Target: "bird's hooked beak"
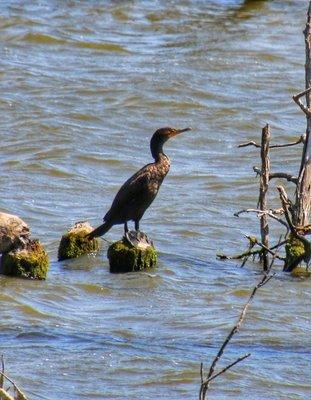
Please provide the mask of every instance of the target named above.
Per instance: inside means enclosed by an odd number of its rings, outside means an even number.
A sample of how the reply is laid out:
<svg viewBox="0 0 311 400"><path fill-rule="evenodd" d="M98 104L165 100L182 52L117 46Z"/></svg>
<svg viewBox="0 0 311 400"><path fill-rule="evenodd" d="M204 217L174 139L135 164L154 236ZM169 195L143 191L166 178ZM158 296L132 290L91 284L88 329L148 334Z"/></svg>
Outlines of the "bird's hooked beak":
<svg viewBox="0 0 311 400"><path fill-rule="evenodd" d="M172 137L175 136L181 133L192 130L191 127L186 127L188 128L179 129L175 129L174 133L170 136Z"/></svg>

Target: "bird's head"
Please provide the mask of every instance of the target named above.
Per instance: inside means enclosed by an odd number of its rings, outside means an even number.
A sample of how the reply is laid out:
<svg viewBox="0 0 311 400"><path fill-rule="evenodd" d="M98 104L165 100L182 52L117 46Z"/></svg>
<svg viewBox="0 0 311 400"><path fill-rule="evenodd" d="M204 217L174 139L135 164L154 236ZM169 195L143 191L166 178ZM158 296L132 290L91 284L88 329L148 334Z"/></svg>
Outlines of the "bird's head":
<svg viewBox="0 0 311 400"><path fill-rule="evenodd" d="M158 154L162 152L162 147L165 142L172 137L176 136L183 132L191 130L191 128L189 127L181 129L178 129L170 127L165 127L157 130L153 135L151 139L150 145L152 156L156 159L158 158Z"/></svg>
<svg viewBox="0 0 311 400"><path fill-rule="evenodd" d="M189 127L181 129L174 128L170 127L159 128L154 134L153 137L162 142L162 143L166 142L169 138L173 137L183 132L191 130L191 128Z"/></svg>

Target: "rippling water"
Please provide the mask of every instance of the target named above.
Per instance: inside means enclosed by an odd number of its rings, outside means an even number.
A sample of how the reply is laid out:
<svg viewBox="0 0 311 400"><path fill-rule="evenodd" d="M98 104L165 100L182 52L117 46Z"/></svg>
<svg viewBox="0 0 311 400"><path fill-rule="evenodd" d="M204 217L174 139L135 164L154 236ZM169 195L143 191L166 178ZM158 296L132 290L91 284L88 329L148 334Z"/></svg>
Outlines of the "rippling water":
<svg viewBox="0 0 311 400"><path fill-rule="evenodd" d="M304 131L305 119L290 97L304 88L304 43L302 33L308 1L207 1L191 0L178 1L106 1L104 2L1 1L0 8L1 210L19 215L30 224L33 235L43 241L51 257L50 273L44 283L0 277L1 292L0 351L5 357L8 372L32 399L197 399L200 381L199 370L201 361L207 366L238 315L258 277L258 266L249 264L242 270L233 263L218 262L215 257L216 252L236 253L245 247L244 234L258 233L258 221L252 216L234 219L233 212L256 204L258 186L252 175L252 166L258 163L258 153L251 149L236 149L237 144L247 140L257 140L263 125L269 121L275 141L292 141ZM306 399L310 397L310 355L309 282L290 278L277 266L278 276L259 292L242 330L232 342L225 361L232 360L249 351L252 356L214 383L210 395L212 399ZM166 149L172 160L172 168L156 200L142 221L142 227L153 239L160 253L158 268L147 273L112 275L108 272L105 241L100 255L61 263L56 261L59 238L73 222L84 219L98 225L120 184L139 167L150 161L149 138L156 129L167 125L182 127L192 125L193 131L168 142ZM301 148L281 150L272 154L274 169L297 173ZM122 227L117 225L106 236L111 241L120 238ZM273 190L270 200L277 201Z"/></svg>

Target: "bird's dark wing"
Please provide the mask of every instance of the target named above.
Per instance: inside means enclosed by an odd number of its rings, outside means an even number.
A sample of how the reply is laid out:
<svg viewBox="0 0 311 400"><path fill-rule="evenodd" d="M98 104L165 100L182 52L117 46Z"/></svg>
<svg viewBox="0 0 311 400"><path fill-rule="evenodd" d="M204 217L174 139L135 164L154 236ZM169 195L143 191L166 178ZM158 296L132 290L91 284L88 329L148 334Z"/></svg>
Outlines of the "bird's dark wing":
<svg viewBox="0 0 311 400"><path fill-rule="evenodd" d="M158 185L152 183L153 170L153 164L148 164L127 180L121 187L115 197L110 209L104 217L104 221L110 221L113 223L122 223L131 219L140 219L143 213L156 196L158 189Z"/></svg>

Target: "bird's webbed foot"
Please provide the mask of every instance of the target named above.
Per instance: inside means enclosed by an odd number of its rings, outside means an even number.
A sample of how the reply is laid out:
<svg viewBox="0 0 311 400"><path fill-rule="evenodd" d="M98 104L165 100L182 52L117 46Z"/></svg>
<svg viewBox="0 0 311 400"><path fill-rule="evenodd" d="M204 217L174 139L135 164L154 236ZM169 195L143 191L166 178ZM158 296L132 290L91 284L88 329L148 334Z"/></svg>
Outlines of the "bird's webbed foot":
<svg viewBox="0 0 311 400"><path fill-rule="evenodd" d="M125 237L128 242L133 246L137 248L146 249L146 248L152 246L153 248L153 243L151 239L149 239L147 235L143 232L139 231L129 231L125 233Z"/></svg>

